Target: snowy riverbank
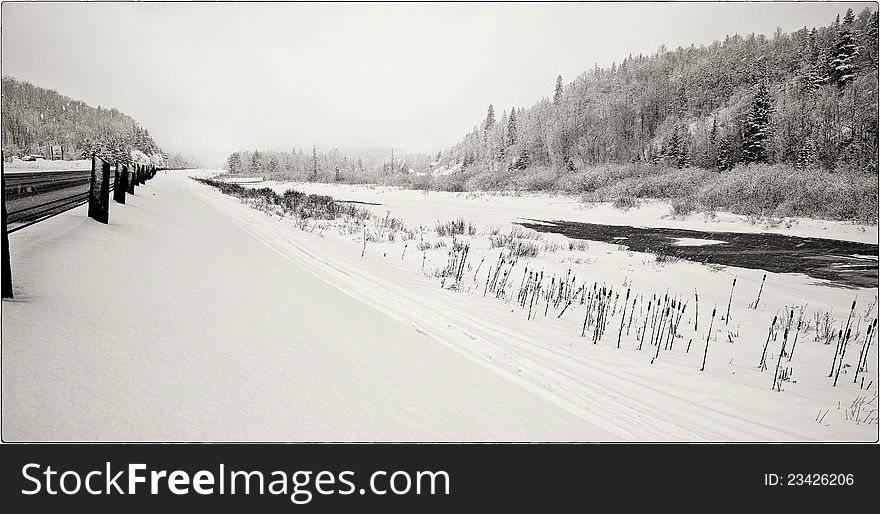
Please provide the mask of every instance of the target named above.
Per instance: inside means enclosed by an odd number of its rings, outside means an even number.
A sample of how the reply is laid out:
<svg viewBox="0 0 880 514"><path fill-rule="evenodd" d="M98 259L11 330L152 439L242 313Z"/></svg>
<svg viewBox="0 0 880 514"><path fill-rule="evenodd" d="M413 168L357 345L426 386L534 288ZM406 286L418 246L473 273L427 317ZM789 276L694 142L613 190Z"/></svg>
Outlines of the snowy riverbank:
<svg viewBox="0 0 880 514"><path fill-rule="evenodd" d="M672 216L670 204L660 201L644 201L637 207L626 210L618 209L610 203L585 204L576 195L554 195L543 193L504 194L477 192L454 193L433 191L427 192L383 186L264 181L257 187L271 187L280 193L290 188L309 193L330 195L336 198L367 203L365 207L382 216L388 211L413 223L431 225L438 220L452 215L463 217L483 225L509 226L512 220L523 219L563 220L604 224L687 229L705 231L738 232L756 233L765 232L802 237L826 238L878 244L878 227L854 223L804 218L757 218L725 212L711 214L693 213L686 216Z"/></svg>
<svg viewBox="0 0 880 514"><path fill-rule="evenodd" d="M628 251L616 245L597 243L569 248L567 238L547 233L533 240L542 250L537 257L521 259L511 274L513 297L527 277L527 268L549 277L576 276L576 284L607 286L622 294L628 289L638 301L636 319L644 320L650 295L669 295L689 302L673 350L662 350L653 365L654 349L637 351L641 329L636 321L622 334L621 350L616 348L620 311L598 344L581 337L585 306L579 305L558 320L559 309L527 321L528 311L510 300L484 294L487 280L503 249L491 247L490 236L507 232L514 217L578 219L609 211L602 207L591 210L565 198L420 193L362 187L297 184L298 189L358 202L380 217L367 222L366 250L363 229L335 222L296 223L255 210L236 199L206 191L205 196L265 241L299 255L299 261L317 274L330 276L337 286L401 316L440 341L468 352L490 366L540 387L548 397L592 420L601 420L623 438L637 440L870 440L877 438L875 382L867 390L852 382L866 327L876 318L876 289L846 290L796 274L768 274L758 308L749 308L761 288L763 271L702 265L684 261L658 263L653 255ZM451 236L439 236L435 223L461 217L474 224L474 233L456 236L470 248L463 282L452 292L449 280L437 277L450 260ZM846 355L841 380L836 387L828 377L836 347L819 331L839 330L855 297L859 340ZM804 319L794 357L778 359L784 337L780 325L762 353L774 315L786 320L792 309ZM876 242L876 234L832 222L805 222L782 229L802 235L833 230L837 236ZM735 222L663 219L662 223L724 223L724 229L760 230ZM780 392L770 390L777 362L791 374ZM845 408L862 398L873 402L856 422ZM729 321L724 321L733 278L736 282ZM709 349L706 372L699 371L708 333ZM762 354L772 356L770 370L758 369ZM707 330L712 307L719 309L710 335ZM869 366L864 386L876 378L875 366ZM411 231L390 228L397 217ZM699 296L699 319L694 319L695 289ZM876 362L875 344L870 349L869 362ZM274 185L279 192L292 185Z"/></svg>

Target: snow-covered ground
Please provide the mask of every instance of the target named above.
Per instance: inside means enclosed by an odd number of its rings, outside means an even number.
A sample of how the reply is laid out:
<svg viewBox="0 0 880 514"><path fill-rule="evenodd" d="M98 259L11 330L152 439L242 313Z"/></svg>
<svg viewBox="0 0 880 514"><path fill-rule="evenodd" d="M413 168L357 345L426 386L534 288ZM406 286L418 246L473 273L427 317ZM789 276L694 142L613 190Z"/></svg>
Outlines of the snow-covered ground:
<svg viewBox="0 0 880 514"><path fill-rule="evenodd" d="M3 302L3 434L5 439L337 440L862 441L877 440L877 341L873 337L863 388L852 380L867 325L877 317L877 290L838 289L797 274L768 274L758 308L749 308L761 285L763 271L706 266L685 261L658 263L653 256L602 243L570 246L564 236L528 234L527 241L542 248L537 257L519 260L510 275L507 298L498 299L484 287L503 249L490 247L490 236L506 234L517 217L724 230L762 231L738 216L651 218L664 209L650 205L624 213L604 206L584 207L571 197L426 193L353 186L299 185L298 189L361 202L378 216L359 226L354 220L304 223L263 211L178 174L158 175L123 206L112 205L109 227L90 222L81 208L15 234L10 239L17 300ZM594 345L591 327L582 338L585 306L574 302L568 310L538 302L532 316L514 300L527 268L550 277L574 276L573 284L607 286L636 300L634 321L622 327L622 295L603 335ZM651 294L677 296L688 301L672 350L638 344ZM814 316L829 313L837 328L844 324L854 297L858 300L853 323L860 335L845 354L837 387L828 376L836 346L816 340ZM461 217L474 223L473 234L455 236L470 247L461 283L455 288L437 273L448 265L452 236L439 236L434 224ZM786 233L876 242L876 228L802 219L771 228ZM804 323L793 356L779 358L782 330L767 345L768 370L758 368L772 318L795 306L804 306ZM777 362L791 374L778 391L770 391ZM724 320L733 277L737 277L729 320ZM706 371L699 371L709 335ZM695 320L695 289L700 297ZM709 332L711 310L718 307Z"/></svg>
<svg viewBox="0 0 880 514"><path fill-rule="evenodd" d="M526 269L543 272L545 277L575 275L578 283L608 285L623 293L628 286L640 299L636 318L644 320L643 298L667 293L689 301L673 351L662 350L653 365L654 348L637 350L639 329L637 320L621 337L621 350L616 349L620 312L598 345L581 336L585 308L580 305L557 320L553 310L527 321L527 310L484 294L487 276L503 249L490 247L489 234L509 231L513 220L521 218L554 219L746 232L765 230L789 234L877 242L876 228L809 219L768 227L757 226L739 216L721 213L713 219L660 217L661 207L649 206L624 212L605 206L582 207L576 199L543 195L515 196L418 192L387 188L317 184L264 184L281 192L290 187L359 202L378 216L398 217L416 231L415 240L403 241L399 231L391 242L384 222L368 221L369 240L362 259L364 233L315 223L301 231L292 222L258 212L227 196L215 199L260 237L300 249L305 263L312 259L316 273L336 274L338 287L357 292L377 304L393 308L440 339L471 352L493 366L530 381L575 412L612 424L614 433L629 440L869 440L877 439L876 333L872 338L864 389L852 382L867 325L877 317L877 289L841 289L800 274L768 274L757 309L748 308L760 290L764 271L710 266L684 261L657 263L653 255L633 252L613 244L591 243L584 249L569 250L567 237L543 233L537 243L550 249L533 259L521 259L511 276L513 291L520 287ZM453 238L437 236L435 224L461 217L476 224L478 234L462 237L471 245L462 291L451 291L430 275L447 265ZM837 387L828 376L836 346L816 341L815 320L828 314L836 331L844 325L853 299L858 300L853 321L861 338L848 348ZM792 359L778 357L783 337L781 329L767 345L768 371L758 369L770 324L776 314L781 318L793 307L804 308L804 324ZM780 392L770 390L777 361L792 374ZM709 316L714 305L718 311L710 338L706 371L699 371L708 331ZM845 408L864 397L858 422ZM733 278L737 280L728 323L724 321ZM698 330L693 330L695 291L699 294ZM425 242L431 250L416 249Z"/></svg>
<svg viewBox="0 0 880 514"><path fill-rule="evenodd" d="M276 224L174 171L139 186L124 206L111 204L109 226L87 219L85 205L9 236L16 299L2 301L2 433L4 441L67 440L108 441L129 440L216 441L545 440L620 439L606 428L547 400L532 384L487 367L469 353L444 344L399 317L363 301L352 291L336 288L298 264L299 251L267 244L249 229L247 218L235 219L237 207L272 229Z"/></svg>
<svg viewBox="0 0 880 514"><path fill-rule="evenodd" d="M4 163L4 171L9 172L19 172L24 171L28 172L41 171L57 171L80 170L88 170L91 165L91 159L79 160L46 160L42 159L33 161L23 161L17 158L12 158L11 162Z"/></svg>

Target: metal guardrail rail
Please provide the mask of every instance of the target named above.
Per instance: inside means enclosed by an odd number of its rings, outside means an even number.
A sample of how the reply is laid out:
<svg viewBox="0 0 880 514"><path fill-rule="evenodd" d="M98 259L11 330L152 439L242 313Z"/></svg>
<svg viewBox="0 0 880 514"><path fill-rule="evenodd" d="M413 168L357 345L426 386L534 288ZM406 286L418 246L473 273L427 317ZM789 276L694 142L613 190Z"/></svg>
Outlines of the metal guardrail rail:
<svg viewBox="0 0 880 514"><path fill-rule="evenodd" d="M12 233L54 216L62 213L79 206L87 204L89 199L89 194L87 190L86 192L81 194L62 198L31 207L8 213L7 226L8 228L7 233Z"/></svg>
<svg viewBox="0 0 880 514"><path fill-rule="evenodd" d="M7 203L7 232L12 233L79 206L87 203L89 198L88 190L91 176L91 169L69 170L30 172L6 172L5 177L4 199ZM110 190L114 190L114 185L111 181Z"/></svg>
<svg viewBox="0 0 880 514"><path fill-rule="evenodd" d="M135 163L121 167L118 174L115 166L93 154L90 170L67 170L6 172L4 156L0 156L0 178L2 182L2 221L0 227L2 234L2 298L14 298L12 282L8 234L22 229L82 205L88 204L88 216L98 222L105 224L109 223L110 191L114 191L113 201L124 206L126 194L134 194L135 184L143 185L161 169L155 166Z"/></svg>
<svg viewBox="0 0 880 514"><path fill-rule="evenodd" d="M69 186L89 182L91 172L88 169L84 170L73 170L38 172L7 172L6 175L5 193L7 197L32 193L37 190L47 190L63 188Z"/></svg>

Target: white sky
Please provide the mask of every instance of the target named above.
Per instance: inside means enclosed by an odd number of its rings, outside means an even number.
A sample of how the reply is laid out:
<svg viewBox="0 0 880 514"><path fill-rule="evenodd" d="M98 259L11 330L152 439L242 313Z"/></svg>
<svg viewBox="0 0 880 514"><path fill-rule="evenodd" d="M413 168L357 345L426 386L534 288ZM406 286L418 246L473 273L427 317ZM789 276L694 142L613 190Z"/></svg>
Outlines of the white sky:
<svg viewBox="0 0 880 514"><path fill-rule="evenodd" d="M290 149L315 143L320 147L392 146L406 151L435 152L455 142L481 120L490 102L499 114L514 105L523 108L552 93L555 77L561 73L567 82L595 64L606 67L630 54L651 53L662 43L668 47L707 44L728 34L772 33L778 25L787 32L806 26L826 25L850 6L857 12L876 3L597 4L579 3L458 4L444 3L399 4L166 3L2 3L2 72L92 104L114 107L136 118L166 150L201 158L203 164L221 163L232 150L247 148Z"/></svg>

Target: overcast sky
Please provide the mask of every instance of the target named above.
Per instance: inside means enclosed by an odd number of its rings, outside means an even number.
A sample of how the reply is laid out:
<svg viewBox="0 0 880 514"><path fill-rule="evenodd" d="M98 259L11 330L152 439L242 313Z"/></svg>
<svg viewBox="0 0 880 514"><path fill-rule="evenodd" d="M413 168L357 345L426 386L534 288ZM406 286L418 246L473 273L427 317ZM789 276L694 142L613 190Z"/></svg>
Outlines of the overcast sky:
<svg viewBox="0 0 880 514"><path fill-rule="evenodd" d="M6 2L2 8L2 72L92 104L114 107L136 118L166 150L199 157L204 165L221 163L232 150L247 148L290 149L315 143L320 147L392 146L406 151L435 152L453 143L479 122L491 102L499 115L512 106L525 107L552 93L555 77L561 73L567 82L595 64L609 66L630 54L651 53L662 43L671 49L692 44L707 44L728 34L763 33L826 25L850 6L857 12L872 3L600 4L575 3L465 4L435 3L413 4L152 3L92 3L42 4Z"/></svg>

